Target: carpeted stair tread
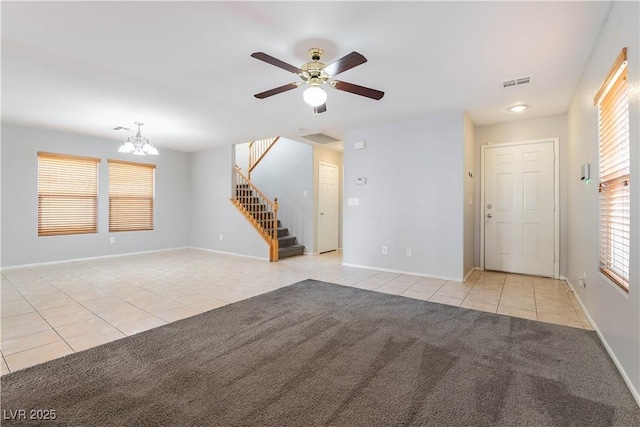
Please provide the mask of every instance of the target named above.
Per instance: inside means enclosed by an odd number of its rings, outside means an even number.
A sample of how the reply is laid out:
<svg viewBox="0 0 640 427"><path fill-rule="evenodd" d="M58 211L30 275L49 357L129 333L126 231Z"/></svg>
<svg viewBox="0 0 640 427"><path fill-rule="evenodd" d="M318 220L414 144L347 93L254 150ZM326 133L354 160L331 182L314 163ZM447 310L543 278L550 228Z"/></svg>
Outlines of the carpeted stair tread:
<svg viewBox="0 0 640 427"><path fill-rule="evenodd" d="M278 228L278 238L286 236L290 235L289 234L289 232L288 228L284 227L283 228L280 224L280 221L278 220L279 225Z"/></svg>
<svg viewBox="0 0 640 427"><path fill-rule="evenodd" d="M296 244L297 240L295 236L287 235L289 236L278 237L279 248L283 248L291 246Z"/></svg>
<svg viewBox="0 0 640 427"><path fill-rule="evenodd" d="M296 256L303 255L304 251L304 246L302 245L293 245L282 248L279 248L278 255L279 259L281 259Z"/></svg>

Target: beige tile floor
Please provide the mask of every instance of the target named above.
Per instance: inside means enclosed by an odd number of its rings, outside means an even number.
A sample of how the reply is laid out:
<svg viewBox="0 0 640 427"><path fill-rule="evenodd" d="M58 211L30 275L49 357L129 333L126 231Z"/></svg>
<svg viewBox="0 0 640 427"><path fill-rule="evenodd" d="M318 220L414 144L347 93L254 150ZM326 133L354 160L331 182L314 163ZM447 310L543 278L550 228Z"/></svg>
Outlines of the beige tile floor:
<svg viewBox="0 0 640 427"><path fill-rule="evenodd" d="M197 250L176 250L156 253L7 270L2 271L0 320L1 342L0 346L1 358L0 372L4 374L102 344L310 278L381 292L579 328L592 329L574 295L564 282L551 279L491 272L474 271L467 282L463 283L342 266L342 258L339 252L286 259L276 263Z"/></svg>

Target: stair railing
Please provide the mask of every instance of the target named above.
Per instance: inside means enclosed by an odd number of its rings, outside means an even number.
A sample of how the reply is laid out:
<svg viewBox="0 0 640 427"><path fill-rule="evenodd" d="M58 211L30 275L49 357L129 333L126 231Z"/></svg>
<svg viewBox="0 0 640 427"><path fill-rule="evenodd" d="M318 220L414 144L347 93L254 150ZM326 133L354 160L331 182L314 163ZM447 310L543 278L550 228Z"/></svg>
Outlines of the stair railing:
<svg viewBox="0 0 640 427"><path fill-rule="evenodd" d="M248 166L247 176L250 180L251 172L265 155L278 140L280 136L248 142L249 153Z"/></svg>
<svg viewBox="0 0 640 427"><path fill-rule="evenodd" d="M261 192L236 166L235 169L235 194L231 201L260 234L270 247L270 261L278 261L278 225L277 214L279 206L276 198L272 201Z"/></svg>

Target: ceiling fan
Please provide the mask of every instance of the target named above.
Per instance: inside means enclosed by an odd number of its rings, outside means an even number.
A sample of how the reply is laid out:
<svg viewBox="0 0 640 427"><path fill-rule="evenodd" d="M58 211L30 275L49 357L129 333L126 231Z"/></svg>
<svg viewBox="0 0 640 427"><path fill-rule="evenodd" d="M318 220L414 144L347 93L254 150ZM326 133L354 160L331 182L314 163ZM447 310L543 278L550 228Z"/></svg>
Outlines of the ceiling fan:
<svg viewBox="0 0 640 427"><path fill-rule="evenodd" d="M378 100L384 96L384 92L350 83L331 79L337 75L368 61L364 56L355 51L343 57L328 65L319 62L323 52L321 48L313 48L308 51L312 61L305 64L299 68L286 63L263 52L253 52L252 57L298 75L302 81L291 83L253 95L257 98L262 99L297 88L304 85L308 86L303 95L304 100L313 107L316 114L326 112L326 101L327 95L322 87L325 83L336 89L373 99Z"/></svg>

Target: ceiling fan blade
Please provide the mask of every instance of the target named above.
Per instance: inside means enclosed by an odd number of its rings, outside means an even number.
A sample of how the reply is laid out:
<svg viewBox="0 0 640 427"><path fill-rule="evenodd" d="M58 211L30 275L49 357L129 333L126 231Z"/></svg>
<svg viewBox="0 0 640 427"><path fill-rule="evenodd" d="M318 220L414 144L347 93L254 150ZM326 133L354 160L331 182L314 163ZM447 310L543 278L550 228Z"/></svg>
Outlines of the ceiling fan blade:
<svg viewBox="0 0 640 427"><path fill-rule="evenodd" d="M262 99L297 88L298 84L294 83L291 83L284 85L264 92L253 95L258 99Z"/></svg>
<svg viewBox="0 0 640 427"><path fill-rule="evenodd" d="M317 114L322 113L327 111L326 104L326 103L314 108L314 113Z"/></svg>
<svg viewBox="0 0 640 427"><path fill-rule="evenodd" d="M331 76L334 76L366 62L368 61L364 56L359 53L354 51L347 55L324 67L322 70Z"/></svg>
<svg viewBox="0 0 640 427"><path fill-rule="evenodd" d="M334 81L330 83L336 89L352 93L373 99L380 100L384 96L384 92L354 84L341 81Z"/></svg>
<svg viewBox="0 0 640 427"><path fill-rule="evenodd" d="M299 68L291 65L269 55L263 52L255 52L251 54L251 58L252 57L270 64L290 72L296 74L304 72Z"/></svg>

